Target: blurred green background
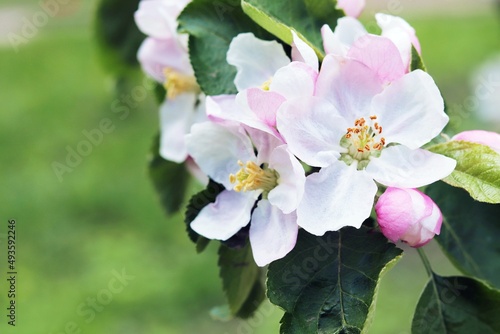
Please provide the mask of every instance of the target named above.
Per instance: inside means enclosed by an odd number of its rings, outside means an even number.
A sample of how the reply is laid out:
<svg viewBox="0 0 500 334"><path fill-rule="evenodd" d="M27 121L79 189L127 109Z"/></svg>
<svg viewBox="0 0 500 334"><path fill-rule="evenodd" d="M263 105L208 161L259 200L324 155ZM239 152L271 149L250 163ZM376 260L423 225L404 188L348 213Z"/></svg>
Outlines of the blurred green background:
<svg viewBox="0 0 500 334"><path fill-rule="evenodd" d="M22 27L23 18L29 18L41 8L32 1L1 0L0 10L0 135L2 146L0 157L0 304L1 314L0 333L112 333L236 333L277 333L282 312L268 304L263 305L254 320L221 322L212 319L209 314L211 308L225 304L216 264L216 247L212 244L205 254L197 255L185 232L181 214L173 217L164 214L147 175L148 152L158 127L157 110L152 92L136 106L127 106L128 112L116 112L116 105L124 107L126 96L115 91L115 81L99 60L92 20L97 1L71 0L15 53L5 35ZM483 62L500 53L499 16L491 6L472 9L405 9L402 14L417 29L427 67L438 83L448 104L462 104L472 93L469 81L471 74ZM392 334L409 333L413 311L427 276L414 250L409 250L401 262L387 274L381 285L375 318L369 333ZM17 219L17 268L18 272L17 321L15 329L6 325L6 236L8 219ZM103 136L102 143L92 146L90 154L59 179L53 169L53 162L65 163L69 147L74 150L85 137L83 132L98 128L102 119L109 119L113 130ZM427 250L436 270L441 275L455 273L434 243ZM481 123L471 115L454 122L451 131L474 128L498 129L498 125ZM368 21L373 7L384 8L381 1L369 9L364 19ZM142 83L141 73L137 72L133 81L137 85ZM126 277L121 281L116 278L124 273Z"/></svg>

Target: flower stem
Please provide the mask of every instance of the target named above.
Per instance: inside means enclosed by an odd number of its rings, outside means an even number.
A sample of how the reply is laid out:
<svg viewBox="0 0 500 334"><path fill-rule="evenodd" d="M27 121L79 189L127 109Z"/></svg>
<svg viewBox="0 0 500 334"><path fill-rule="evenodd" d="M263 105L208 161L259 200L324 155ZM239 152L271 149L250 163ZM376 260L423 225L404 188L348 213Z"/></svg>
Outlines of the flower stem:
<svg viewBox="0 0 500 334"><path fill-rule="evenodd" d="M431 265L425 253L422 248L417 248L417 251L422 261L427 272L430 277L432 277L433 273Z"/></svg>

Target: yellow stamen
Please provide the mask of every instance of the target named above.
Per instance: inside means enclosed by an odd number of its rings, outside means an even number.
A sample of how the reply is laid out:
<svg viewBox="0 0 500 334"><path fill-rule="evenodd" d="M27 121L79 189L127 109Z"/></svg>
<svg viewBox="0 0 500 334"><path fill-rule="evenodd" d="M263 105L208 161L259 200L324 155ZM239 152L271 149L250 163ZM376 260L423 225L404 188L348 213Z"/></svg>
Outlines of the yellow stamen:
<svg viewBox="0 0 500 334"><path fill-rule="evenodd" d="M265 91L269 91L270 90L270 86L272 82L272 78L269 79L262 84L260 88Z"/></svg>
<svg viewBox="0 0 500 334"><path fill-rule="evenodd" d="M164 86L167 91L167 99L174 99L181 94L188 92L193 92L197 93L201 91L198 85L194 76L190 75L183 74L174 70L171 68L165 68L164 72L166 79Z"/></svg>
<svg viewBox="0 0 500 334"><path fill-rule="evenodd" d="M252 161L248 161L245 165L242 161L238 161L238 165L242 168L235 174L231 174L229 177L231 183L235 183L234 190L238 192L244 191L263 190L265 195L277 186L278 182L278 174L275 170L264 167L263 169Z"/></svg>

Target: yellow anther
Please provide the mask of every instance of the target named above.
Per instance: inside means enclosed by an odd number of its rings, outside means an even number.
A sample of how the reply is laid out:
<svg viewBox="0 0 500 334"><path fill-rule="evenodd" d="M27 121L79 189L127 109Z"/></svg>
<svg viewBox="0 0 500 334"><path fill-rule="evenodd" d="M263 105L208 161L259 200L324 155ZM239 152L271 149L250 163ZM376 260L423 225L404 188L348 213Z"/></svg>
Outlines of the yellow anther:
<svg viewBox="0 0 500 334"><path fill-rule="evenodd" d="M269 79L262 84L260 88L265 91L269 91L270 90L270 86L272 82L272 78Z"/></svg>
<svg viewBox="0 0 500 334"><path fill-rule="evenodd" d="M262 168L252 161L248 161L245 165L242 161L238 161L238 165L242 168L235 174L229 175L230 182L235 184L234 190L238 192L244 191L263 190L265 195L277 186L278 178L278 174L275 170L264 167Z"/></svg>
<svg viewBox="0 0 500 334"><path fill-rule="evenodd" d="M183 74L174 70L170 68L165 68L164 72L166 80L164 86L167 91L167 99L174 99L181 94L188 92L192 92L197 93L201 91L198 85L194 76L190 75Z"/></svg>

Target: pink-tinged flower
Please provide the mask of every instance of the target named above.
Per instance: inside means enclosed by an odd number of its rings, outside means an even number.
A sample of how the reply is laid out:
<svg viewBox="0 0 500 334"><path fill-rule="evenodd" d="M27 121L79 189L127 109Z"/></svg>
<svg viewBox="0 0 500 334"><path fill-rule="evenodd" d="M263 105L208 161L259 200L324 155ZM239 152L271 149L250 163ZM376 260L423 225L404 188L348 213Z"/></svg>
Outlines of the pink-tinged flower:
<svg viewBox="0 0 500 334"><path fill-rule="evenodd" d="M375 207L379 226L383 234L390 240L395 243L399 240L403 241L413 247L421 247L428 243L435 235L440 233L443 218L440 210L436 204L427 195L416 189L402 189L389 187L379 199Z"/></svg>
<svg viewBox="0 0 500 334"><path fill-rule="evenodd" d="M280 44L274 41L268 41L260 40L250 33L241 34L234 38L227 53L227 62L237 68L237 74L234 82L239 92L236 96L232 95L221 96L216 98L220 107L207 109L207 114L211 117L239 122L248 126L268 133L281 138L276 129L276 113L283 102L290 98L313 95L318 74L318 59L314 51L292 31L293 40L292 51L292 61L288 58Z"/></svg>
<svg viewBox="0 0 500 334"><path fill-rule="evenodd" d="M345 13L347 15L353 17L358 17L361 13L363 10L365 6L365 0L338 0L337 3L337 8L342 9Z"/></svg>
<svg viewBox="0 0 500 334"><path fill-rule="evenodd" d="M186 160L187 156L185 137L194 123L206 120L204 104L204 98L194 76L194 72L190 63L187 47L187 36L177 34L177 17L183 9L190 1L186 0L142 0L135 14L135 20L140 30L149 36L145 39L138 52L138 58L144 71L158 82L163 83L167 91L167 96L160 108L160 126L161 130L160 143L160 155L165 159L180 163Z"/></svg>
<svg viewBox="0 0 500 334"><path fill-rule="evenodd" d="M215 202L203 208L191 225L192 229L201 235L210 239L227 240L250 222L249 236L255 261L260 267L286 255L295 246L298 230L297 220L295 211L302 197L305 178L304 171L298 160L288 151L286 146L272 136L260 131L250 129L246 130L238 124L205 122L194 125L190 134L186 136L188 151L202 171L215 181L223 185L225 189L217 198Z"/></svg>
<svg viewBox="0 0 500 334"><path fill-rule="evenodd" d="M465 141L476 143L488 146L500 154L500 134L493 132L481 130L472 130L468 131L465 131L458 134L453 137L452 140Z"/></svg>
<svg viewBox="0 0 500 334"><path fill-rule="evenodd" d="M307 177L304 197L297 210L298 224L312 234L321 235L328 231L334 231L346 226L360 227L365 219L369 217L377 190L376 182L389 187L416 188L432 183L449 175L455 169L455 160L419 148L440 133L449 120L444 111L444 103L437 87L429 74L419 70L407 74L385 86L377 73L359 61L328 55L325 59L317 82L316 96L288 100L279 109L277 119L277 128L288 144L291 152L310 166L322 167L320 171Z"/></svg>
<svg viewBox="0 0 500 334"><path fill-rule="evenodd" d="M368 67L373 62L377 63L384 62L384 59L372 59L366 51L372 49L372 44L378 42L391 52L395 47L399 52L399 59L393 59L395 69L400 75L409 72L412 56L412 45L420 54L420 44L414 29L406 21L399 17L378 13L376 16L377 23L382 28L382 32L381 36L369 34L363 26L357 19L350 17L346 17L339 19L334 33L328 25L323 26L322 31L325 53L353 58L365 63ZM359 55L365 55L361 59Z"/></svg>

